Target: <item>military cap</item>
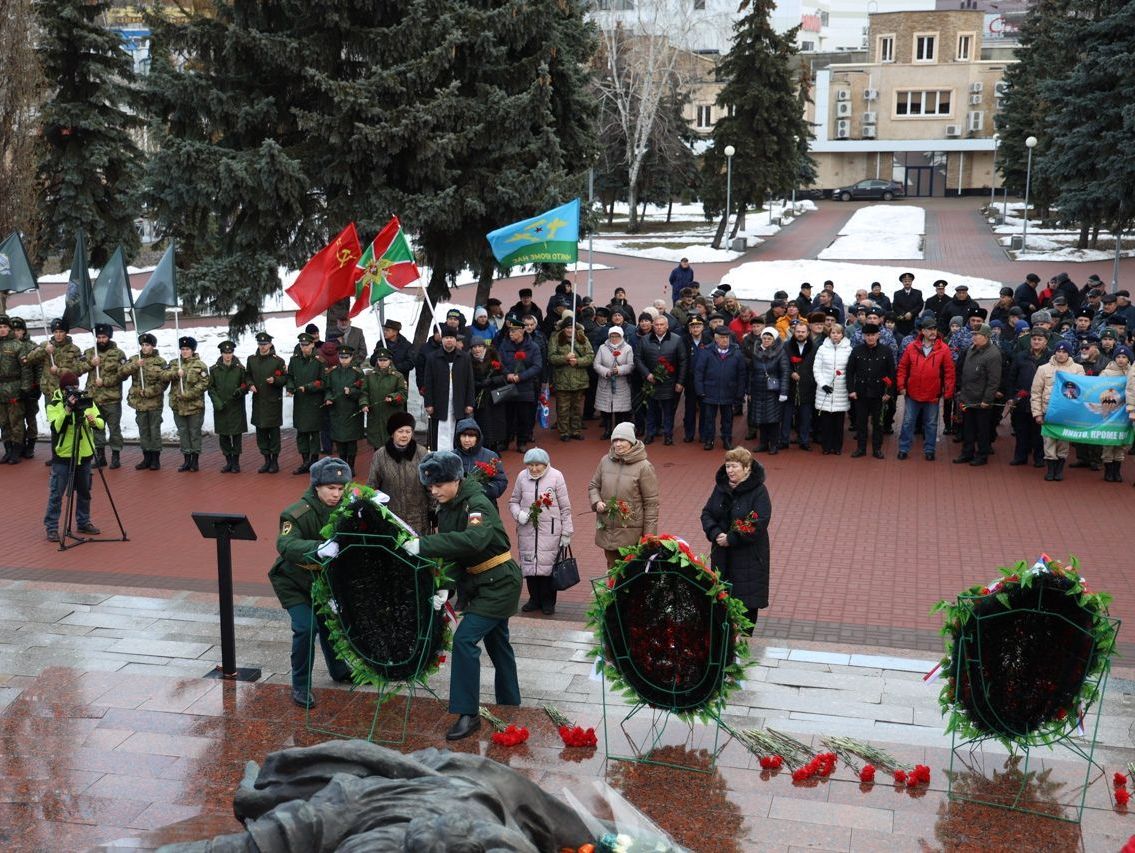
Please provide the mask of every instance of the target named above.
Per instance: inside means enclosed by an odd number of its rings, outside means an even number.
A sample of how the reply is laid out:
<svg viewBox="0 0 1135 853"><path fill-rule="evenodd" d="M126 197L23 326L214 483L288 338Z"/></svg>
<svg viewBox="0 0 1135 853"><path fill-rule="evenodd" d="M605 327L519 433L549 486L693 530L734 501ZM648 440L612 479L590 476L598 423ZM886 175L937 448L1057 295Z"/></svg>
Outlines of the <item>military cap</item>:
<svg viewBox="0 0 1135 853"><path fill-rule="evenodd" d="M873 307L868 308L866 312L867 316L875 316L882 317L885 312L880 308L876 306L871 306Z"/></svg>
<svg viewBox="0 0 1135 853"><path fill-rule="evenodd" d="M1100 337L1101 343L1104 338L1114 339L1112 340L1118 340L1118 333L1112 328L1104 328L1100 333Z"/></svg>
<svg viewBox="0 0 1135 853"><path fill-rule="evenodd" d="M22 317L16 316L10 317L10 328L15 329L26 330L26 321Z"/></svg>
<svg viewBox="0 0 1135 853"><path fill-rule="evenodd" d="M375 355L376 361L380 359L392 360L392 355L391 351L385 348L381 348L375 351Z"/></svg>
<svg viewBox="0 0 1135 853"><path fill-rule="evenodd" d="M940 279L933 282L933 287L937 288L941 287L944 288L948 286L948 281Z"/></svg>
<svg viewBox="0 0 1135 853"><path fill-rule="evenodd" d="M506 319L505 323L506 327L511 330L516 329L524 329L524 324L520 319L514 315L510 314Z"/></svg>
<svg viewBox="0 0 1135 853"><path fill-rule="evenodd" d="M826 317L832 317L838 319L839 317L839 310L833 306L830 306L822 310Z"/></svg>
<svg viewBox="0 0 1135 853"><path fill-rule="evenodd" d="M310 482L313 487L324 485L345 485L351 480L351 470L349 465L342 459L335 457L329 457L317 460L310 468Z"/></svg>
<svg viewBox="0 0 1135 853"><path fill-rule="evenodd" d="M230 340L224 340L217 346L221 353L233 353L235 350L235 343Z"/></svg>
<svg viewBox="0 0 1135 853"><path fill-rule="evenodd" d="M337 347L337 354L341 357L345 355L350 356L354 354L354 348L348 344L340 343Z"/></svg>
<svg viewBox="0 0 1135 853"><path fill-rule="evenodd" d="M901 282L909 279L913 281L915 277L913 273L908 271L903 273L899 276L899 281Z"/></svg>
<svg viewBox="0 0 1135 853"><path fill-rule="evenodd" d="M138 337L139 344L148 344L152 346L157 346L157 337L150 333L144 333Z"/></svg>
<svg viewBox="0 0 1135 853"><path fill-rule="evenodd" d="M1093 334L1078 337L1078 342L1081 347L1083 346L1092 344L1097 345L1101 342L1099 337Z"/></svg>
<svg viewBox="0 0 1135 853"><path fill-rule="evenodd" d="M386 319L383 324L383 328L392 330L396 332L400 332L402 325L401 323L395 320L391 319Z"/></svg>
<svg viewBox="0 0 1135 853"><path fill-rule="evenodd" d="M988 316L988 312L986 309L979 306L975 306L970 308L967 314L967 317L979 317L984 319Z"/></svg>
<svg viewBox="0 0 1135 853"><path fill-rule="evenodd" d="M50 330L53 332L59 330L66 332L69 331L69 325L61 318L54 318L50 324Z"/></svg>
<svg viewBox="0 0 1135 853"><path fill-rule="evenodd" d="M194 351L197 349L197 340L190 336L184 336L178 339L178 344L179 348L189 348Z"/></svg>
<svg viewBox="0 0 1135 853"><path fill-rule="evenodd" d="M312 335L306 332L298 334L298 340L300 344L314 344L315 339Z"/></svg>
<svg viewBox="0 0 1135 853"><path fill-rule="evenodd" d="M698 325L704 325L704 319L699 315L696 314L689 317L687 321L687 326Z"/></svg>
<svg viewBox="0 0 1135 853"><path fill-rule="evenodd" d="M113 327L109 324L99 323L95 324L94 333L96 336L100 335L104 335L108 337L113 337Z"/></svg>
<svg viewBox="0 0 1135 853"><path fill-rule="evenodd" d="M261 331L256 334L255 339L258 344L267 344L273 342L273 337L265 331Z"/></svg>
<svg viewBox="0 0 1135 853"><path fill-rule="evenodd" d="M1090 319L1094 316L1094 312L1090 308L1084 307L1076 311L1075 316L1078 318L1086 318Z"/></svg>

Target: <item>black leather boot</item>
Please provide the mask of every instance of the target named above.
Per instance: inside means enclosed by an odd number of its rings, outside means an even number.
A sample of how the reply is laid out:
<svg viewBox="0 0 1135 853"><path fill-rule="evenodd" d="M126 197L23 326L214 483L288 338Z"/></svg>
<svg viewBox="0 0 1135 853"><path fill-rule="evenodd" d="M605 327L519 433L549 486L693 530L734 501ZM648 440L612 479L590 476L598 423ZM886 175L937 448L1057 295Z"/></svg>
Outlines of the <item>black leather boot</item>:
<svg viewBox="0 0 1135 853"><path fill-rule="evenodd" d="M0 459L0 464L7 464L11 459L13 452L13 446L12 442L4 442L5 453L2 459Z"/></svg>
<svg viewBox="0 0 1135 853"><path fill-rule="evenodd" d="M257 470L258 474L268 473L271 467L271 454L262 454L264 462Z"/></svg>
<svg viewBox="0 0 1135 853"><path fill-rule="evenodd" d="M199 454L193 453L190 460L191 466L190 470L193 472L199 472Z"/></svg>
<svg viewBox="0 0 1135 853"><path fill-rule="evenodd" d="M161 450L151 451L151 456L149 470L160 470L161 466L160 461Z"/></svg>
<svg viewBox="0 0 1135 853"><path fill-rule="evenodd" d="M475 715L460 715L446 735L446 739L452 741L459 740L473 734L480 729L481 723L479 716Z"/></svg>
<svg viewBox="0 0 1135 853"><path fill-rule="evenodd" d="M110 469L119 469L121 466L120 451L116 450L112 450L109 466Z"/></svg>
<svg viewBox="0 0 1135 853"><path fill-rule="evenodd" d="M1064 468L1066 463L1066 459L1059 459L1055 461L1054 472L1054 479L1057 481L1063 481L1064 477Z"/></svg>
<svg viewBox="0 0 1135 853"><path fill-rule="evenodd" d="M25 439L23 450L23 458L27 459L31 459L35 457L35 453L36 439L29 437Z"/></svg>
<svg viewBox="0 0 1135 853"><path fill-rule="evenodd" d="M1055 481L1055 461L1046 459L1045 462L1046 468L1045 481Z"/></svg>
<svg viewBox="0 0 1135 853"><path fill-rule="evenodd" d="M191 454L187 453L183 453L183 462L177 469L178 472L187 472L192 470Z"/></svg>
<svg viewBox="0 0 1135 853"><path fill-rule="evenodd" d="M151 462L151 451L143 450L143 459L135 466L135 470L146 470L150 468Z"/></svg>
<svg viewBox="0 0 1135 853"><path fill-rule="evenodd" d="M107 465L107 461L105 452L105 448L98 448L94 455L93 463L95 467L104 467Z"/></svg>
<svg viewBox="0 0 1135 853"><path fill-rule="evenodd" d="M231 473L240 473L239 455L235 455L231 457Z"/></svg>
<svg viewBox="0 0 1135 853"><path fill-rule="evenodd" d="M268 473L279 473L278 458L278 454L269 454L269 466Z"/></svg>
<svg viewBox="0 0 1135 853"><path fill-rule="evenodd" d="M220 473L232 473L233 457L227 454L225 456L226 464L220 469Z"/></svg>

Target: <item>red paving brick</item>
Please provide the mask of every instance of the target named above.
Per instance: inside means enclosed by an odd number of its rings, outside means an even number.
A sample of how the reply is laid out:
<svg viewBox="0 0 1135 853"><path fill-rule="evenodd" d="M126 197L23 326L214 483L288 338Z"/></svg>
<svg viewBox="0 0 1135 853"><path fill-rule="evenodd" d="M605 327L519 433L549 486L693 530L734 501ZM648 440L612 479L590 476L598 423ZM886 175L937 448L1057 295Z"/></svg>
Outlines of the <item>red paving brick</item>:
<svg viewBox="0 0 1135 853"><path fill-rule="evenodd" d="M936 600L989 577L997 564L1035 557L1042 550L1054 556L1078 555L1093 586L1115 594L1114 614L1135 617L1131 591L1134 570L1117 521L1130 513L1135 495L1130 485L1103 484L1098 473L1071 470L1065 483L1045 483L1036 469L1007 467L1007 440L990 466L978 470L948 463L956 444L941 443L938 462L895 461L895 439L887 439L887 460L835 458L792 451L764 458L773 501L771 606L763 615L763 632L795 638L873 642L906 638L908 648L926 647L939 623L927 613ZM260 540L234 543L234 571L239 593L266 594L278 513L307 483L291 474L222 476L215 440L207 439L200 474L134 472L135 448L124 452L124 469L105 472L129 535L130 542L86 544L63 553L42 539L42 508L46 495L46 468L38 461L0 470L8 493L26 496L11 509L0 576L210 590L215 582L215 545L200 538L189 517L192 511L248 513ZM977 215L978 199L917 200L928 211L929 257L943 257L919 263L1009 281L1021 280L1027 269L1050 275L1065 264L1017 264L1006 259ZM698 519L721 453L705 453L696 445L654 446L649 449L662 485L661 529L687 537L699 551L706 547ZM855 206L829 202L747 255L746 259L775 259L827 244ZM608 255L600 259L615 268L595 272L595 294L604 297L621 284L636 308L658 297L672 264ZM542 434L554 464L564 470L575 507L586 507L586 485L604 448L597 440L561 445L552 433ZM577 553L584 577L601 574L602 559L589 534L592 516L578 515ZM577 617L591 591L585 583L563 595L564 616ZM115 527L97 476L93 517L106 533ZM493 292L507 305L524 280L498 281ZM708 281L735 264L695 264L699 280ZM1067 265L1079 281L1093 270L1109 278L1109 264ZM286 434L282 467L289 470L296 456ZM522 460L508 452L505 467L513 477ZM473 293L471 289L454 292L455 302L466 302ZM1135 260L1125 260L1122 272L1135 274ZM362 453L358 462L364 471L370 454ZM166 450L167 462L180 459L173 450ZM1127 479L1135 478L1135 466L1128 464Z"/></svg>

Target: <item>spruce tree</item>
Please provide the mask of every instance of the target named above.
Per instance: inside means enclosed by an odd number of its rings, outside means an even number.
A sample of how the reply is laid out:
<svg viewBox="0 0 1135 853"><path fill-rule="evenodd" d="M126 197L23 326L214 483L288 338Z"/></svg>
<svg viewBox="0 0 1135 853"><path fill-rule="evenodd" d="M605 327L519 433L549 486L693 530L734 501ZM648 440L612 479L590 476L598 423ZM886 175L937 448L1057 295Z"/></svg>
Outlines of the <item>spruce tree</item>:
<svg viewBox="0 0 1135 853"><path fill-rule="evenodd" d="M47 99L42 108L43 154L38 170L41 193L38 212L37 260L41 263L48 254L58 252L69 256L78 230L86 234L91 264L100 268L119 244L130 254L140 245L134 222L140 211L136 200L142 157L131 133L139 124L131 108L135 100L133 64L118 34L104 27L101 20L111 3L100 0L36 0L35 9L40 30L38 52L47 88Z"/></svg>
<svg viewBox="0 0 1135 853"><path fill-rule="evenodd" d="M719 75L727 81L718 96L716 103L726 111L714 128L713 144L703 157L703 203L707 216L715 216L724 210L726 161L723 148L732 144L736 150L732 164L732 208L739 212L754 203L763 203L766 193L788 193L810 166L805 144L812 134L804 116L793 69L795 29L780 35L771 27L770 16L776 6L773 0L753 0L744 17L735 23L732 47L719 66Z"/></svg>

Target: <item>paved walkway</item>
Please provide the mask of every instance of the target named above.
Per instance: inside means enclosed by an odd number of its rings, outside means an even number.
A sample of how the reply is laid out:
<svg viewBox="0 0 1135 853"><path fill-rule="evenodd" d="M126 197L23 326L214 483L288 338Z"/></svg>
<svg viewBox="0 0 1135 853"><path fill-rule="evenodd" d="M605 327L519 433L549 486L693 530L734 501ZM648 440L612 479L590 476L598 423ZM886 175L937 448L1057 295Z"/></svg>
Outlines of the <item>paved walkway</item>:
<svg viewBox="0 0 1135 853"><path fill-rule="evenodd" d="M1115 851L1135 829L1131 818L1111 806L1110 776L1135 756L1130 731L1135 721L1135 685L1130 668L1116 670L1103 706L1097 756L1082 827L947 799L951 748L937 708L937 686L922 683L933 656L812 643L753 643L757 661L727 710L727 721L736 728L772 727L819 747L819 737L837 735L869 740L908 764L927 763L932 773L930 788L907 792L881 773L876 785L863 786L843 764L829 781L794 784L787 773L763 773L752 755L722 734L714 766L715 728L670 722L661 733L642 714L619 726L629 708L589 677L592 637L582 626L519 618L512 621L524 707L496 711L533 732L526 745L509 751L489 743L488 732L451 746L507 763L554 793L567 786L592 807L589 780L601 776L684 845L697 851L1009 849ZM264 667L264 682L232 684L200 677L218 661L215 607L201 594L11 583L0 586L0 732L4 739L0 839L7 851L78 850L97 843L118 849L152 849L162 843L240 831L231 814L231 797L249 760L260 762L269 751L324 740L312 727L364 733L374 712L370 694L332 686L320 662L315 669L318 705L309 719L290 703L286 672L290 635L282 613L269 602L244 599L238 609L238 661ZM1042 793L1029 789L1046 810L1075 800L1084 765L1045 752L1041 765L1051 773ZM406 750L440 745L450 719L439 701L419 696L412 705ZM551 702L580 725L599 727L599 750L566 751L539 707ZM607 752L628 755L650 735L659 735L654 757L710 772L694 772L605 760ZM991 777L1007 761L1002 749L990 748L965 760ZM394 736L404 706L396 699L380 719L379 735ZM975 786L983 777L958 765L955 785ZM445 668L431 685L444 699L447 679ZM491 670L482 674L482 686L491 685Z"/></svg>

